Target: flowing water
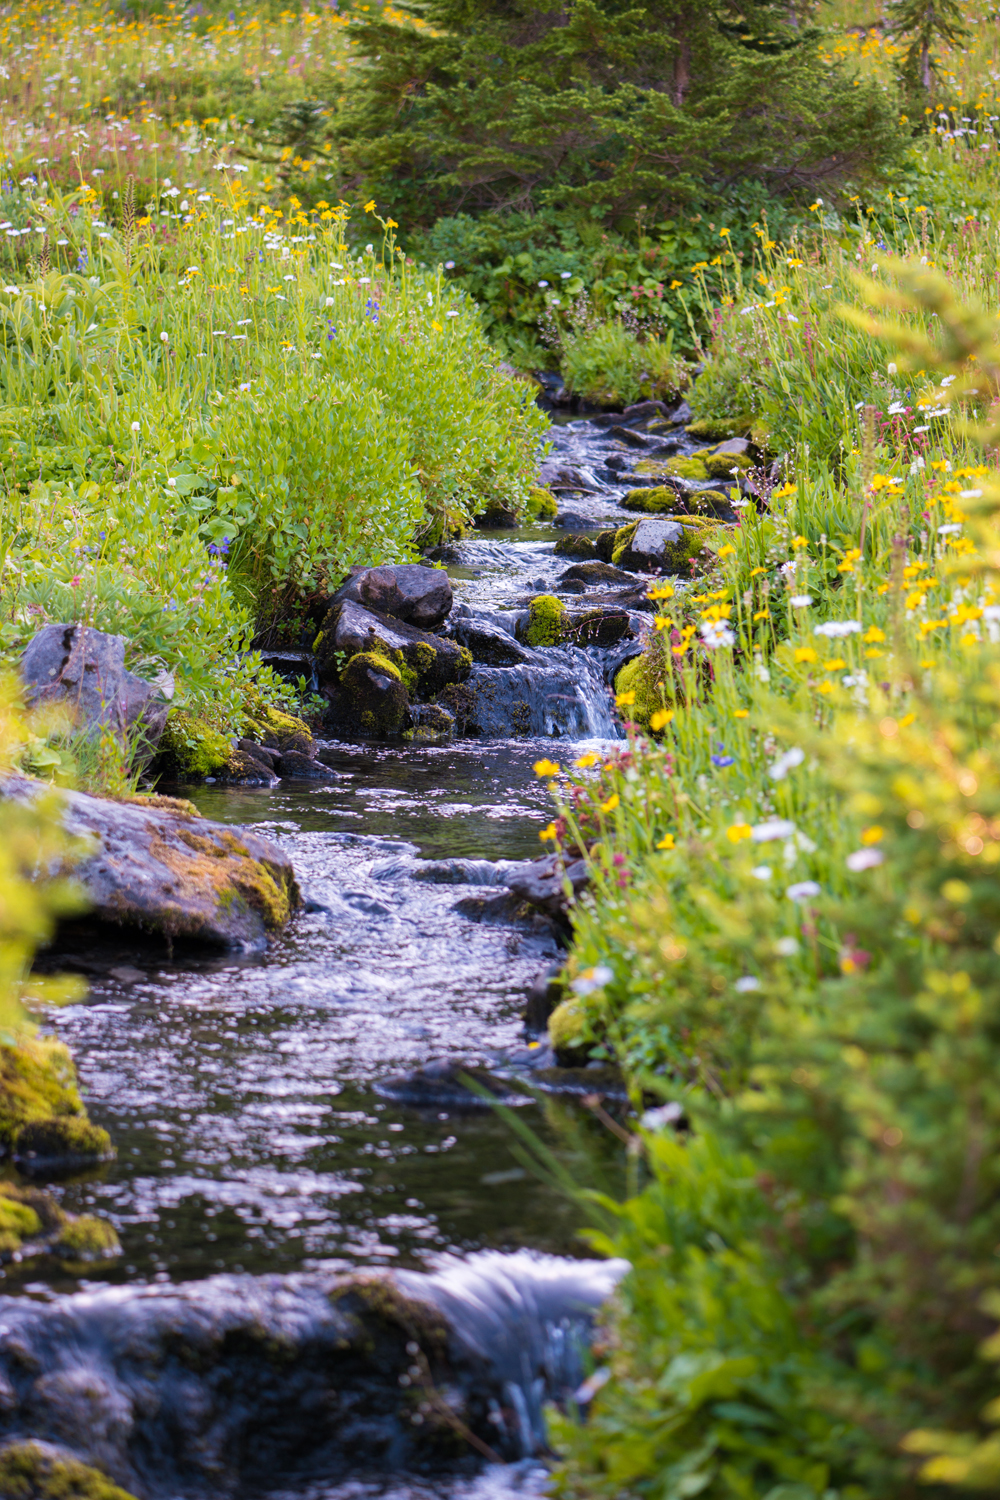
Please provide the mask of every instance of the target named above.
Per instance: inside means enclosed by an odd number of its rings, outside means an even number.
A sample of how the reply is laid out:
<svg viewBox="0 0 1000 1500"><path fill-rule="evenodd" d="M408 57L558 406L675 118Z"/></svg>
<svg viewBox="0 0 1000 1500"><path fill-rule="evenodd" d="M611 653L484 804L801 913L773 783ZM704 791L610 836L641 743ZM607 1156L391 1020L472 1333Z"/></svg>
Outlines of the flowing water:
<svg viewBox="0 0 1000 1500"><path fill-rule="evenodd" d="M37 1263L7 1267L0 1304L0 1365L8 1332L51 1367L66 1439L80 1448L80 1432L118 1430L105 1409L133 1401L136 1375L120 1349L162 1337L156 1319L226 1318L233 1307L260 1303L255 1315L326 1340L330 1277L349 1270L391 1267L433 1299L462 1297L481 1319L487 1284L522 1310L518 1346L542 1337L551 1368L530 1377L495 1376L521 1416L502 1456L525 1460L507 1469L452 1473L447 1493L468 1500L539 1488L539 1470L528 1461L541 1442L538 1408L545 1391L569 1388L580 1371L577 1345L553 1355L552 1331L567 1315L565 1286L559 1316L539 1314L538 1286L572 1282L574 1305L595 1306L610 1288L607 1270L592 1263L483 1259L481 1252L523 1250L579 1258L578 1212L520 1165L508 1126L492 1112L410 1108L379 1092L381 1080L441 1060L529 1062L522 1018L526 989L561 956L549 922L517 915L503 885L504 862L533 858L550 803L531 766L555 748L562 759L619 736L609 685L614 653L564 647L519 668L484 669L498 686L496 736L423 746L328 742L319 754L337 778L329 785L284 782L272 790L197 788L189 793L210 819L253 826L289 851L309 905L263 955L181 955L124 938L118 947L70 955L89 977L89 996L51 1019L74 1053L92 1118L112 1132L118 1160L52 1188L66 1208L109 1217L125 1252L79 1281ZM451 552L457 616L475 616L508 630L528 595L553 589L568 562L552 552L561 530L548 526L472 537ZM218 1494L366 1495L406 1461L380 1462L378 1481L339 1460L295 1466L273 1446L266 1474L244 1462L216 1468ZM565 503L590 523L622 524L620 473L602 466L622 446L584 422L554 429L558 460L576 466L584 491ZM86 1449L150 1495L175 1500L204 1493L202 1470L162 1467L178 1423L144 1433L144 1452L162 1457L136 1464L136 1417L122 1437ZM99 1420L69 1392L73 1379L55 1357L62 1338L107 1393ZM562 1104L526 1109L542 1139L553 1140ZM526 704L518 738L505 720L515 702ZM60 1422L40 1419L29 1430L60 1438ZM428 1476L389 1493L420 1495ZM117 1326L117 1352L108 1364L106 1344ZM275 1489L274 1476L288 1472L292 1490Z"/></svg>

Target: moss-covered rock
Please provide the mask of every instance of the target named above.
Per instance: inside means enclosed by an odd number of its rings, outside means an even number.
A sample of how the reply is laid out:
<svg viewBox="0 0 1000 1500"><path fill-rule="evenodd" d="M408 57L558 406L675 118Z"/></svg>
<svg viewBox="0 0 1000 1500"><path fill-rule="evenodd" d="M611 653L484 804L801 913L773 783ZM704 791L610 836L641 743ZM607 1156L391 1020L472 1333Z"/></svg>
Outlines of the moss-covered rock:
<svg viewBox="0 0 1000 1500"><path fill-rule="evenodd" d="M578 997L573 996L560 1002L549 1016L547 1025L548 1037L551 1045L558 1056L572 1055L582 1047L586 1040L586 1015L583 1005Z"/></svg>
<svg viewBox="0 0 1000 1500"><path fill-rule="evenodd" d="M407 683L427 698L435 697L447 684L467 679L472 667L472 654L455 641L420 630L404 622L375 613L347 600L330 610L316 641L317 666L322 683L341 686L346 665L355 655L373 653L393 665L405 689ZM404 669L410 676L402 676Z"/></svg>
<svg viewBox="0 0 1000 1500"><path fill-rule="evenodd" d="M562 637L566 607L563 602L552 594L535 596L529 607L529 618L522 637L525 644L532 647L547 647L557 645Z"/></svg>
<svg viewBox="0 0 1000 1500"><path fill-rule="evenodd" d="M63 1262L75 1265L87 1264L109 1259L121 1254L121 1246L116 1232L109 1222L95 1217L83 1216L70 1219L65 1225L52 1246L53 1251Z"/></svg>
<svg viewBox="0 0 1000 1500"><path fill-rule="evenodd" d="M718 443L732 437L744 437L749 435L752 419L746 414L720 418L705 418L697 419L686 426L685 430L689 436L708 443Z"/></svg>
<svg viewBox="0 0 1000 1500"><path fill-rule="evenodd" d="M136 1500L133 1496L113 1483L97 1470L84 1464L68 1453L47 1443L16 1441L0 1450L0 1493L4 1500Z"/></svg>
<svg viewBox="0 0 1000 1500"><path fill-rule="evenodd" d="M455 717L443 704L411 704L410 713L413 726L404 732L403 739L415 743L438 743L451 737L456 727Z"/></svg>
<svg viewBox="0 0 1000 1500"><path fill-rule="evenodd" d="M615 695L634 694L634 699L627 709L627 719L648 732L653 712L672 707L674 681L671 661L667 654L667 645L659 634L653 637L644 653L626 663L615 676Z"/></svg>
<svg viewBox="0 0 1000 1500"><path fill-rule="evenodd" d="M22 1040L18 1045L0 1044L0 1155L9 1153L13 1149L19 1133L29 1122L46 1121L53 1117L86 1121L85 1111L76 1084L75 1073L70 1053L64 1044L51 1038L35 1037Z"/></svg>
<svg viewBox="0 0 1000 1500"><path fill-rule="evenodd" d="M20 1249L24 1242L39 1237L42 1232L42 1224L37 1212L28 1204L14 1198L0 1189L0 1257L7 1256Z"/></svg>
<svg viewBox="0 0 1000 1500"><path fill-rule="evenodd" d="M556 555L584 560L597 558L597 550L594 537L583 534L571 534L562 538L555 544L554 551Z"/></svg>
<svg viewBox="0 0 1000 1500"><path fill-rule="evenodd" d="M520 523L520 519L515 509L504 504L498 500L493 499L488 504L485 510L477 515L476 520L479 527L486 530L498 529L505 530L516 529Z"/></svg>
<svg viewBox="0 0 1000 1500"><path fill-rule="evenodd" d="M691 561L700 550L705 540L704 528L701 518L685 516L659 520L651 518L638 521L619 529L615 536L612 558L614 565L640 572L688 573Z"/></svg>
<svg viewBox="0 0 1000 1500"><path fill-rule="evenodd" d="M619 502L624 510L649 514L665 514L677 509L680 501L677 492L668 486L657 486L653 487L632 489Z"/></svg>
<svg viewBox="0 0 1000 1500"><path fill-rule="evenodd" d="M688 457L679 456L666 459L663 463L663 471L666 475L692 481L705 481L710 477L704 460L701 456L693 455Z"/></svg>
<svg viewBox="0 0 1000 1500"><path fill-rule="evenodd" d="M732 477L733 469L745 471L751 467L751 460L746 454L738 453L725 453L723 454L709 454L703 457L702 461L710 479L724 479Z"/></svg>
<svg viewBox="0 0 1000 1500"><path fill-rule="evenodd" d="M595 538L595 548L598 558L602 561L610 564L613 560L613 555L617 533L617 528L609 528L598 532Z"/></svg>
<svg viewBox="0 0 1000 1500"><path fill-rule="evenodd" d="M300 718L277 708L270 704L254 705L252 713L248 713L245 734L265 747L281 752L294 751L309 755L313 753L314 746L313 737L306 723Z"/></svg>
<svg viewBox="0 0 1000 1500"><path fill-rule="evenodd" d="M157 759L157 769L172 780L183 782L196 782L217 774L227 763L234 749L229 737L221 733L204 719L179 709L170 714L159 743Z"/></svg>
<svg viewBox="0 0 1000 1500"><path fill-rule="evenodd" d="M53 1116L46 1119L37 1119L24 1124L17 1133L14 1145L15 1159L22 1170L32 1174L60 1173L114 1158L116 1153L107 1131L94 1125L84 1116Z"/></svg>
<svg viewBox="0 0 1000 1500"><path fill-rule="evenodd" d="M400 735L409 724L409 698L399 667L384 654L374 651L357 653L349 660L342 674L340 684L360 727L366 733L380 738Z"/></svg>
<svg viewBox="0 0 1000 1500"><path fill-rule="evenodd" d="M530 491L527 504L528 515L535 520L546 522L554 521L558 513L558 503L550 491L541 487L536 487Z"/></svg>

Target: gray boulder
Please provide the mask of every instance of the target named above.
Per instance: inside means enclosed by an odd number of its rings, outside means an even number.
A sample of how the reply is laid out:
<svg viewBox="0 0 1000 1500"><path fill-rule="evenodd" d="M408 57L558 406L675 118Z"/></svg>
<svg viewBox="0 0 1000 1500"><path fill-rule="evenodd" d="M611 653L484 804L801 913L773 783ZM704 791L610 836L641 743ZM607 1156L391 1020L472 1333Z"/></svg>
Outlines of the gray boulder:
<svg viewBox="0 0 1000 1500"><path fill-rule="evenodd" d="M451 581L443 570L416 564L399 564L359 570L341 586L331 598L331 606L348 601L379 613L410 623L419 628L431 629L443 622L452 608L453 596Z"/></svg>
<svg viewBox="0 0 1000 1500"><path fill-rule="evenodd" d="M684 571L697 546L700 537L690 532L679 521L671 519L643 519L633 527L625 528L615 536L614 562L626 569L642 572L660 571L674 573Z"/></svg>
<svg viewBox="0 0 1000 1500"><path fill-rule="evenodd" d="M466 617L455 621L453 626L455 639L470 651L475 662L498 667L528 663L537 659L534 652L520 644L512 635L487 621L473 617Z"/></svg>
<svg viewBox="0 0 1000 1500"><path fill-rule="evenodd" d="M168 939L189 938L225 948L254 949L264 946L268 932L281 928L301 900L290 860L277 845L245 829L206 821L169 798L139 798L132 802L109 801L78 792L61 792L62 827L85 851L72 869L73 878L83 889L93 920L160 933ZM50 786L14 775L0 782L0 818L4 800L24 803L53 793Z"/></svg>
<svg viewBox="0 0 1000 1500"><path fill-rule="evenodd" d="M29 708L64 704L72 713L78 728L86 733L109 728L123 739L132 732L141 734L149 748L155 747L165 726L173 693L173 678L167 673L151 684L124 668L125 638L78 624L52 624L43 628L30 642L21 659L19 670Z"/></svg>
<svg viewBox="0 0 1000 1500"><path fill-rule="evenodd" d="M508 871L506 881L509 889L519 898L554 918L565 919L569 909L590 883L590 874L586 863L583 859L572 860L567 864L561 854L555 853L540 856Z"/></svg>
<svg viewBox="0 0 1000 1500"><path fill-rule="evenodd" d="M410 671L415 672L420 690L431 695L450 683L462 681L471 671L471 658L468 651L453 641L420 630L406 623L363 608L350 601L345 601L330 611L323 624L317 646L317 669L321 682L331 682L341 674L337 663L362 653L377 653L392 659L393 653L400 652Z"/></svg>

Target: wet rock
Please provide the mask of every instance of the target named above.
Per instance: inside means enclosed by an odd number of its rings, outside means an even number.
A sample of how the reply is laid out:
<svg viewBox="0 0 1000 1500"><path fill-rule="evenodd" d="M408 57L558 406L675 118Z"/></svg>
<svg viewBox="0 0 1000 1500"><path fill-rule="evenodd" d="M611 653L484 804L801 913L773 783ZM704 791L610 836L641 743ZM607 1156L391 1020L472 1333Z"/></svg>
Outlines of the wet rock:
<svg viewBox="0 0 1000 1500"><path fill-rule="evenodd" d="M647 449L650 445L649 439L630 428L625 426L611 427L611 435L631 448L640 449Z"/></svg>
<svg viewBox="0 0 1000 1500"><path fill-rule="evenodd" d="M568 1399L581 1382L592 1320L626 1269L625 1263L485 1252L448 1263L431 1275L408 1270L286 1276L219 1276L186 1285L95 1288L45 1304L28 1298L6 1298L0 1339L0 1384L17 1403L0 1411L0 1424L21 1450L39 1437L60 1442L59 1462L91 1465L144 1500L251 1495L287 1488L304 1494L365 1475L468 1476L485 1452L508 1462L546 1451L544 1406ZM123 1500L115 1491L66 1488L35 1492L49 1500Z"/></svg>
<svg viewBox="0 0 1000 1500"><path fill-rule="evenodd" d="M508 873L507 884L518 897L553 917L565 918L569 908L589 883L590 877L586 863L582 859L572 860L567 864L560 853L541 856Z"/></svg>
<svg viewBox="0 0 1000 1500"><path fill-rule="evenodd" d="M113 1160L116 1154L108 1132L92 1124L86 1117L64 1116L32 1121L21 1127L16 1138L14 1159L20 1170L30 1176L51 1177L73 1172L102 1161Z"/></svg>
<svg viewBox="0 0 1000 1500"><path fill-rule="evenodd" d="M516 530L520 524L520 519L516 511L493 500L476 518L478 526L484 530Z"/></svg>
<svg viewBox="0 0 1000 1500"><path fill-rule="evenodd" d="M456 724L455 716L442 704L415 704L410 707L411 729L405 732L404 737L415 742L438 743L450 739L455 732Z"/></svg>
<svg viewBox="0 0 1000 1500"><path fill-rule="evenodd" d="M589 559L595 558L597 553L596 542L593 537L578 534L574 534L561 539L555 544L554 551L555 555Z"/></svg>
<svg viewBox="0 0 1000 1500"><path fill-rule="evenodd" d="M281 755L277 763L277 769L281 779L298 779L330 784L339 780L337 774L317 760L298 751L290 750Z"/></svg>
<svg viewBox="0 0 1000 1500"><path fill-rule="evenodd" d="M647 400L627 406L623 413L624 418L633 420L654 418L658 416L667 416L671 409L661 400Z"/></svg>
<svg viewBox="0 0 1000 1500"><path fill-rule="evenodd" d="M605 412L589 416L587 420L591 426L600 429L607 429L619 424L623 421L624 413L616 412Z"/></svg>
<svg viewBox="0 0 1000 1500"><path fill-rule="evenodd" d="M377 649L368 649L352 656L341 675L340 688L350 706L351 714L364 733L379 737L399 735L410 725L409 698L398 667Z"/></svg>
<svg viewBox="0 0 1000 1500"><path fill-rule="evenodd" d="M284 680L296 685L300 678L305 678L307 682L312 679L314 671L314 657L310 651L286 649L264 649L259 652L262 665L268 667Z"/></svg>
<svg viewBox="0 0 1000 1500"><path fill-rule="evenodd" d="M262 745L255 741L242 737L237 743L236 748L260 763L271 771L275 770L281 752L274 748Z"/></svg>
<svg viewBox="0 0 1000 1500"><path fill-rule="evenodd" d="M535 1037L545 1035L549 1017L563 997L565 987L560 977L561 967L554 967L537 977L527 992L524 1016L525 1028L528 1034Z"/></svg>
<svg viewBox="0 0 1000 1500"><path fill-rule="evenodd" d="M453 596L451 581L443 569L414 564L399 564L354 570L350 579L338 588L330 600L331 607L349 601L379 614L403 621L425 630L430 630L443 622L452 608Z"/></svg>
<svg viewBox="0 0 1000 1500"><path fill-rule="evenodd" d="M605 462L606 468L616 474L628 473L634 461L634 460L624 455L616 454L609 455Z"/></svg>
<svg viewBox="0 0 1000 1500"><path fill-rule="evenodd" d="M17 1044L0 1043L0 1156L6 1156L17 1148L22 1131L36 1125L49 1125L53 1120L88 1125L87 1118L77 1086L73 1062L66 1046L50 1037L26 1037Z"/></svg>
<svg viewBox="0 0 1000 1500"><path fill-rule="evenodd" d="M700 527L678 520L663 520L645 519L621 529L616 535L613 554L614 563L639 572L653 572L678 573L688 571L688 565L703 545L704 533Z"/></svg>
<svg viewBox="0 0 1000 1500"><path fill-rule="evenodd" d="M524 1105L531 1102L529 1095L477 1065L453 1060L444 1060L429 1063L421 1069L383 1079L375 1085L375 1092L381 1096L417 1109L462 1113L485 1111L498 1102L510 1106ZM485 1099L477 1092L477 1088L487 1095Z"/></svg>
<svg viewBox="0 0 1000 1500"><path fill-rule="evenodd" d="M242 828L221 825L162 806L104 800L78 792L60 792L62 826L71 837L85 840L92 850L73 867L74 878L84 889L94 920L161 933L169 939L184 937L228 948L262 947L268 933L282 926L299 903L299 894L290 860L276 844ZM0 800L28 802L52 791L20 776L0 781Z"/></svg>
<svg viewBox="0 0 1000 1500"><path fill-rule="evenodd" d="M566 607L555 595L543 594L531 599L526 623L518 632L527 646L535 648L556 646L562 638L564 630Z"/></svg>
<svg viewBox="0 0 1000 1500"><path fill-rule="evenodd" d="M134 1496L113 1483L95 1467L83 1464L68 1451L48 1442L25 1442L16 1440L0 1448L0 1494L11 1500L135 1500Z"/></svg>
<svg viewBox="0 0 1000 1500"><path fill-rule="evenodd" d="M612 646L632 635L632 631L628 612L624 609L604 606L592 609L581 615L571 615L563 626L563 640L582 646Z"/></svg>
<svg viewBox="0 0 1000 1500"><path fill-rule="evenodd" d="M692 421L692 414L690 406L688 402L684 400L675 407L671 414L672 419L675 425L683 425Z"/></svg>
<svg viewBox="0 0 1000 1500"><path fill-rule="evenodd" d="M740 456L747 455L750 447L749 439L742 437L734 437L718 444L715 450L716 455L729 454Z"/></svg>
<svg viewBox="0 0 1000 1500"><path fill-rule="evenodd" d="M539 483L553 491L572 491L598 493L600 488L596 483L592 474L586 469L561 463L553 460L546 460L541 463L539 474Z"/></svg>
<svg viewBox="0 0 1000 1500"><path fill-rule="evenodd" d="M593 561L573 565L562 574L560 581L574 579L578 580L589 586L601 584L629 586L635 586L636 580L634 576L612 565L599 561Z"/></svg>
<svg viewBox="0 0 1000 1500"><path fill-rule="evenodd" d="M586 586L582 581L574 579L564 579L559 582L557 586L560 592L578 595L582 595L586 593Z"/></svg>
<svg viewBox="0 0 1000 1500"><path fill-rule="evenodd" d="M232 786L260 786L271 787L277 784L279 779L269 763L239 748L235 748L231 751L224 764L216 769L213 779L217 784Z"/></svg>
<svg viewBox="0 0 1000 1500"><path fill-rule="evenodd" d="M599 528L601 523L595 521L591 518L571 510L565 510L558 513L554 524L563 529L577 531L584 531Z"/></svg>
<svg viewBox="0 0 1000 1500"><path fill-rule="evenodd" d="M456 640L470 651L474 661L491 666L506 666L531 662L534 658L533 653L507 632L488 622L474 617L464 617L453 622L453 633Z"/></svg>
<svg viewBox="0 0 1000 1500"><path fill-rule="evenodd" d="M147 751L155 748L166 723L173 691L173 678L164 673L156 684L146 682L124 667L126 639L77 624L52 624L43 628L31 641L21 657L19 672L29 707L63 704L70 712L82 732L110 730L123 739L129 732L141 733Z"/></svg>
<svg viewBox="0 0 1000 1500"><path fill-rule="evenodd" d="M110 1259L122 1252L113 1225L95 1217L79 1217L64 1211L50 1194L34 1186L21 1187L9 1182L0 1182L0 1261L23 1260L41 1255L53 1255L67 1266L83 1268L84 1263ZM6 1500L9 1492L0 1489L0 1494ZM3 1383L0 1377L0 1402ZM78 1165L91 1165L89 1160Z"/></svg>
<svg viewBox="0 0 1000 1500"><path fill-rule="evenodd" d="M248 726L253 732L253 740L263 748L272 750L279 754L288 751L296 751L311 756L315 756L315 746L311 732L303 720L271 705L265 705L256 709L254 715L248 717Z"/></svg>
<svg viewBox="0 0 1000 1500"><path fill-rule="evenodd" d="M317 664L321 682L337 681L338 676L338 653L349 659L361 653L375 653L401 667L405 666L414 687L430 696L437 693L450 683L463 681L468 675L472 662L469 652L455 642L362 608L349 600L331 610L323 624L317 648Z"/></svg>

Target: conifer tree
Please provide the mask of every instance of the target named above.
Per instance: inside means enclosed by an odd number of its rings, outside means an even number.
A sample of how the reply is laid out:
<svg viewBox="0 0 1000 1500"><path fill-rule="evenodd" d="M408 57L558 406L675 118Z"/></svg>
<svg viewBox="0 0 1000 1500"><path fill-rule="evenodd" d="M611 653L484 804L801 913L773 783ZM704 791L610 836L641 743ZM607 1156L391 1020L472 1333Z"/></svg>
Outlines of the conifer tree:
<svg viewBox="0 0 1000 1500"><path fill-rule="evenodd" d="M894 31L910 40L900 71L903 82L913 92L917 86L927 93L931 90L938 61L932 50L936 44L956 45L969 34L963 19L962 0L896 0L894 7Z"/></svg>
<svg viewBox="0 0 1000 1500"><path fill-rule="evenodd" d="M379 17L352 21L351 29L369 63L356 66L339 118L338 131L344 186L371 192L409 224L459 209L560 207L578 213L629 215L642 203L652 212L752 176L777 192L809 194L849 176L858 179L898 148L894 101L878 84L854 79L822 56L816 29L798 25L794 10L775 0L501 0L403 0L411 24L398 25Z"/></svg>

